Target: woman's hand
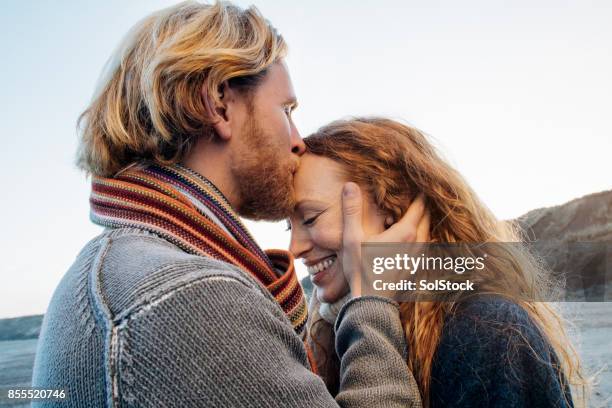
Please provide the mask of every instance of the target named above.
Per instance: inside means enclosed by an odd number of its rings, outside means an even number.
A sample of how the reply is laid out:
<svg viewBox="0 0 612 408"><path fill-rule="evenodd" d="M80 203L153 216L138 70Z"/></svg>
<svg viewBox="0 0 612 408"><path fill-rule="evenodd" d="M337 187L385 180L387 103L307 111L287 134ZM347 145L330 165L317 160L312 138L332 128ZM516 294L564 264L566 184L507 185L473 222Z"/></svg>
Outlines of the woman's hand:
<svg viewBox="0 0 612 408"><path fill-rule="evenodd" d="M362 198L360 190L357 184L350 182L344 185L342 196L343 224L343 240L342 259L343 271L345 278L349 284L352 297L361 296L361 282L363 275L361 260L361 244L365 242L395 242L408 243L429 241L430 217L425 208L424 198L421 194L412 202L404 216L397 222L380 234L365 237L362 226Z"/></svg>

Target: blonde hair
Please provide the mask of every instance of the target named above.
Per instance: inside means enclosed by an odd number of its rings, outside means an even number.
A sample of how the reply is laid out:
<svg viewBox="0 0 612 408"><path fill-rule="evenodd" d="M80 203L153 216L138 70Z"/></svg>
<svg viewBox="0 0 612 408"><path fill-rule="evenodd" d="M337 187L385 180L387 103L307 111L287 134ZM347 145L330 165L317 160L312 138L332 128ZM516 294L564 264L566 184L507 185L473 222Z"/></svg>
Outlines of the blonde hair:
<svg viewBox="0 0 612 408"><path fill-rule="evenodd" d="M420 193L424 194L431 217L431 240L442 243L492 243L521 242L521 232L513 223L499 221L480 201L458 172L443 160L425 136L419 130L388 119L380 118L357 118L352 120L337 121L321 128L314 134L304 139L308 153L329 158L345 166L347 180L356 182L369 194L381 211L397 220L404 214L410 202ZM503 260L492 268L495 272L503 271L506 275L503 283L496 272L495 278L487 280L486 292L504 296L522 307L540 330L559 360L557 370L561 384L569 383L579 398L585 405L588 381L583 376L580 360L565 331L565 322L551 304L539 302L555 290L555 282L535 258L521 245L504 246ZM425 406L429 403L430 382L434 355L440 340L445 317L454 312L461 298L456 296L441 301L431 302L421 301L400 303L400 316L403 324L409 352L407 363L415 375ZM333 390L336 386L332 370L336 370L338 362L330 359L329 336L323 321L316 319L316 312L310 327L315 351L321 351L320 372ZM503 287L507 284L518 287L527 297L513 297Z"/></svg>
<svg viewBox="0 0 612 408"><path fill-rule="evenodd" d="M88 173L103 176L111 176L133 163L144 160L167 164L181 160L199 137L216 137L208 113L220 99L220 87L226 82L248 96L263 77L270 65L285 56L287 47L283 39L254 6L245 10L226 2L218 2L213 5L185 2L151 14L133 27L109 60L90 105L78 119L81 137L76 164Z"/></svg>

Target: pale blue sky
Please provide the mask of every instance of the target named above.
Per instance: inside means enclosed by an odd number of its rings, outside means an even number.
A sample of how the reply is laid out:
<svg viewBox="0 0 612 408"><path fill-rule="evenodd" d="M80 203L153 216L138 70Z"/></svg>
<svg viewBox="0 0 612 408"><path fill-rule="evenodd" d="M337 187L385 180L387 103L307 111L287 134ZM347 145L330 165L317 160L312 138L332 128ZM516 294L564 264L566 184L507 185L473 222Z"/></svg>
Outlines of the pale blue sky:
<svg viewBox="0 0 612 408"><path fill-rule="evenodd" d="M612 188L612 5L610 1L426 1L294 2L254 0L238 4L255 4L283 33L291 48L288 62L301 106L294 117L303 135L336 118L359 114L382 114L407 121L431 135L449 160L463 173L480 196L500 218L511 218L537 207L559 204L587 193ZM0 135L3 151L0 210L2 214L0 317L43 313L55 286L84 243L100 231L88 221L88 183L72 164L76 145L75 119L86 106L104 63L127 29L147 13L173 3L166 1L43 2L5 1L0 7L0 46L3 51ZM289 238L282 225L248 223L263 247L286 247Z"/></svg>

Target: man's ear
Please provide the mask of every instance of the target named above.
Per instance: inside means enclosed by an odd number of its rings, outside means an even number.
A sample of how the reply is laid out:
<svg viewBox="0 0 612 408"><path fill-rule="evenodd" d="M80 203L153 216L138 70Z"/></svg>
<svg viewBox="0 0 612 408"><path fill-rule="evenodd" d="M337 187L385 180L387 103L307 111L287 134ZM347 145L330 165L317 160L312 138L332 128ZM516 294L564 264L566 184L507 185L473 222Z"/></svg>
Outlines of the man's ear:
<svg viewBox="0 0 612 408"><path fill-rule="evenodd" d="M230 111L234 102L235 104L235 92L229 87L226 81L219 88L218 102L208 94L206 87L202 87L202 96L205 102L204 104L207 116L212 120L212 125L219 137L225 141L231 139L232 135L231 116Z"/></svg>

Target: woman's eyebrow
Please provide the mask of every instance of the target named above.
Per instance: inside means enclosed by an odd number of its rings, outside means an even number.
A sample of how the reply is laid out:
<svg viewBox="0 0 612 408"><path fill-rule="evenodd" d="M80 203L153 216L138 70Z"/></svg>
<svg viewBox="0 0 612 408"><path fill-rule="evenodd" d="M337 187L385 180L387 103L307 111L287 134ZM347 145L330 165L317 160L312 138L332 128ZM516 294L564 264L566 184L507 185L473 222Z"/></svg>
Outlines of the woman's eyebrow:
<svg viewBox="0 0 612 408"><path fill-rule="evenodd" d="M326 203L322 201L311 199L304 199L306 200L301 200L296 204L295 209L297 211L303 211L304 209L303 207L311 206L318 207L323 207L328 206L328 203Z"/></svg>

